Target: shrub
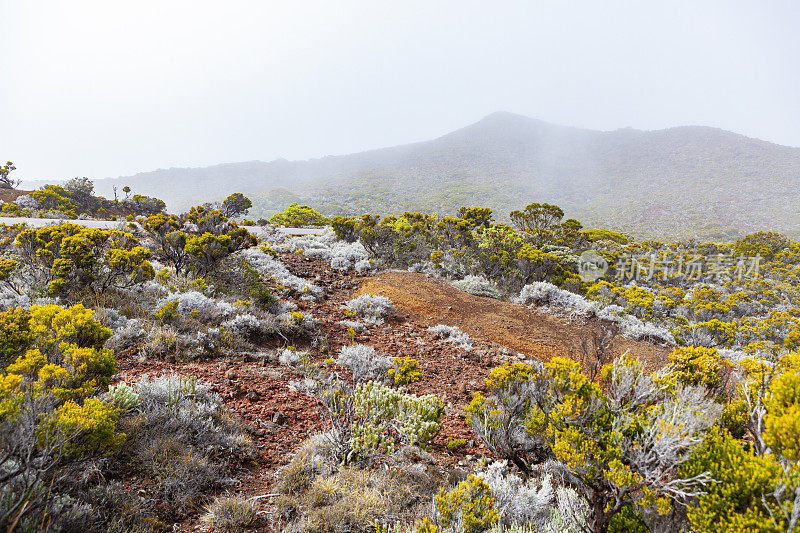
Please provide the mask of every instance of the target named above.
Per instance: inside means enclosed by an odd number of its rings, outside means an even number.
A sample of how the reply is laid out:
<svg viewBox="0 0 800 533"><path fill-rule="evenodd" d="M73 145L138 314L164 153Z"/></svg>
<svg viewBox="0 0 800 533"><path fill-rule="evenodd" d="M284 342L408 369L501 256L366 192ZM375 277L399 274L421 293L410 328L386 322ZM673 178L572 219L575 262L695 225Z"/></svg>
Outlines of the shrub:
<svg viewBox="0 0 800 533"><path fill-rule="evenodd" d="M122 444L126 435L116 432L120 410L111 404L89 397L100 387L104 387L117 369L113 352L101 348L112 332L93 320L93 312L79 305L66 309L52 305L31 307L28 311L19 309L4 313L0 321L9 326L0 340L0 349L8 360L15 356L14 361L6 366L0 376L0 477L3 481L0 490L0 523L9 524L15 516L21 524L30 524L53 512L62 513L57 524L69 522L68 517L87 517L86 510L79 501L73 505L62 497L65 480L73 478L96 457L110 453Z"/></svg>
<svg viewBox="0 0 800 533"><path fill-rule="evenodd" d="M154 493L176 511L194 509L205 500L204 493L211 489L226 486L236 461L251 458L254 450L242 424L226 410L219 396L211 392L207 386L194 380L178 376L166 376L149 381L144 380L137 383L135 389L141 400L135 415L124 419L127 441L118 453L118 460L132 460L140 474L152 480Z"/></svg>
<svg viewBox="0 0 800 533"><path fill-rule="evenodd" d="M366 322L376 324L382 324L385 317L394 311L394 307L391 301L387 297L370 294L365 294L352 299L346 303L346 307L348 310L363 318Z"/></svg>
<svg viewBox="0 0 800 533"><path fill-rule="evenodd" d="M302 354L298 354L294 349L288 348L282 351L278 358L279 364L286 366L296 366L300 364L302 360Z"/></svg>
<svg viewBox="0 0 800 533"><path fill-rule="evenodd" d="M269 279L274 279L278 285L289 288L302 296L316 299L322 295L322 290L310 283L290 273L284 264L269 255L258 248L249 248L236 255L247 262L259 275Z"/></svg>
<svg viewBox="0 0 800 533"><path fill-rule="evenodd" d="M157 259L166 264L173 266L179 275L188 269L189 257L186 246L188 236L183 230L183 223L178 217L161 214L157 214L146 218L142 225L155 246L154 252Z"/></svg>
<svg viewBox="0 0 800 533"><path fill-rule="evenodd" d="M492 298L496 299L500 299L501 295L500 291L496 288L494 284L486 278L482 276L467 275L464 279L452 282L452 285L458 289L473 295Z"/></svg>
<svg viewBox="0 0 800 533"><path fill-rule="evenodd" d="M383 381L387 375L387 372L392 371L392 363L387 357L377 354L373 347L364 345L355 345L353 346L346 346L341 349L336 363L350 370L355 384L356 383L373 380Z"/></svg>
<svg viewBox="0 0 800 533"><path fill-rule="evenodd" d="M498 521L498 512L495 506L495 500L488 485L478 476L470 475L467 480L461 482L449 492L442 489L435 499L436 506L442 526L466 533L480 533L488 529Z"/></svg>
<svg viewBox="0 0 800 533"><path fill-rule="evenodd" d="M453 326L449 326L442 324L437 325L429 328L428 331L438 339L442 339L458 346L466 351L470 351L473 349L469 336L457 327Z"/></svg>
<svg viewBox="0 0 800 533"><path fill-rule="evenodd" d="M444 413L444 406L439 398L433 395L419 396L404 394L373 381L356 385L353 394L356 413L363 413L361 423L353 426L353 449L359 452L384 450L390 453L398 443L424 446L438 434L442 417Z"/></svg>
<svg viewBox="0 0 800 533"><path fill-rule="evenodd" d="M776 482L780 475L780 468L772 455L754 456L727 432L712 430L708 434L703 444L682 467L684 477L707 474L716 482L708 484L705 494L700 495L686 510L693 531L702 532L729 531L783 531L783 527L777 527L772 518L783 516L775 501L764 497L774 491Z"/></svg>
<svg viewBox="0 0 800 533"><path fill-rule="evenodd" d="M331 425L330 439L336 455L340 461L349 461L355 456L367 457L376 453L390 453L402 445L418 445L423 447L438 434L444 410L443 402L434 395L418 396L403 393L374 381L359 383L353 388L342 382L333 380L312 392L320 402L325 416Z"/></svg>
<svg viewBox="0 0 800 533"><path fill-rule="evenodd" d="M221 324L221 327L248 340L253 340L275 334L278 330L277 323L270 314L267 318L259 318L251 314L247 313L238 315L232 319L226 321Z"/></svg>
<svg viewBox="0 0 800 533"><path fill-rule="evenodd" d="M302 532L363 533L374 532L388 520L397 521L410 520L418 504L425 496L417 485L413 483L402 469L364 469L348 466L330 475L321 475L295 488L293 492L286 493L279 499L279 508L285 516L298 515L296 522L290 526L291 530Z"/></svg>
<svg viewBox="0 0 800 533"><path fill-rule="evenodd" d="M191 235L187 237L184 249L191 263L191 267L202 274L208 274L216 271L223 260L233 253L255 246L257 239L245 229L230 221L219 211L203 206L191 207L185 218L186 222L193 225L192 229L186 228Z"/></svg>
<svg viewBox="0 0 800 533"><path fill-rule="evenodd" d="M123 381L116 385L110 386L107 395L107 400L116 407L123 413L134 410L139 406L141 399L139 395L134 388L129 386Z"/></svg>
<svg viewBox="0 0 800 533"><path fill-rule="evenodd" d="M235 533L242 531L246 531L257 522L258 517L254 502L239 496L230 497L216 498L207 508L207 512L201 517L201 523L216 532Z"/></svg>
<svg viewBox="0 0 800 533"><path fill-rule="evenodd" d="M546 305L556 309L576 313L585 316L593 314L595 310L595 306L580 295L561 289L550 283L544 282L534 282L523 287L515 302L524 305L532 303L538 305Z"/></svg>
<svg viewBox="0 0 800 533"><path fill-rule="evenodd" d="M480 439L499 457L511 460L525 472L530 472L531 465L550 458L557 460L577 480L591 502L603 502L590 510L589 527L590 531L606 531L613 517L627 504L657 506L660 512L668 512L672 498L699 494L698 486L708 481L708 476L681 477L678 468L701 442L701 434L716 420L721 408L708 398L706 389L691 387L670 387L664 375L648 376L639 361L623 356L604 366L600 373L600 384L593 382L582 373L578 363L557 357L544 364L507 364L492 371L486 382L489 393L486 398L477 392L467 410L467 417ZM614 435L629 435L625 440Z"/></svg>
<svg viewBox="0 0 800 533"><path fill-rule="evenodd" d="M79 457L99 453L109 453L119 447L125 441L125 435L115 433L120 410L97 399L85 401L81 406L69 400L56 409L54 413L40 426L37 442L40 448L52 447L54 443L67 443L63 450L64 454L75 457Z"/></svg>
<svg viewBox="0 0 800 533"><path fill-rule="evenodd" d="M454 439L448 439L446 445L447 449L453 452L463 448L468 443L463 439L458 438Z"/></svg>
<svg viewBox="0 0 800 533"><path fill-rule="evenodd" d="M247 214L247 211L252 207L252 203L250 199L246 197L241 193L233 193L224 200L222 204L222 211L224 215L229 218L236 217Z"/></svg>
<svg viewBox="0 0 800 533"><path fill-rule="evenodd" d="M771 259L781 251L789 247L791 241L783 235L771 232L759 232L748 236L739 240L734 244L733 249L735 253L747 256L754 256L758 254L766 259Z"/></svg>
<svg viewBox="0 0 800 533"><path fill-rule="evenodd" d="M35 283L46 288L52 294L72 294L85 288L99 294L114 288L129 288L154 278L155 272L148 260L152 252L140 246L132 234L116 231L107 231L94 228L83 228L77 225L68 223L63 225L24 230L17 237L16 244L21 262L32 275Z"/></svg>
<svg viewBox="0 0 800 533"><path fill-rule="evenodd" d="M181 316L186 317L192 317L205 323L219 324L223 320L232 317L236 314L236 308L231 304L208 297L196 291L171 294L157 303L158 309L164 309L166 305L174 306L176 302L178 306L173 309Z"/></svg>
<svg viewBox="0 0 800 533"><path fill-rule="evenodd" d="M496 507L499 512L499 521L506 526L531 526L541 528L548 525L550 521L552 508L555 503L556 494L549 473L540 478L533 476L524 480L508 470L506 461L494 461L480 476L489 488L496 502Z"/></svg>
<svg viewBox="0 0 800 533"><path fill-rule="evenodd" d="M396 385L404 385L417 382L422 377L422 373L419 369L419 362L413 358L407 357L400 358L394 358L394 367L388 370L388 375Z"/></svg>
<svg viewBox="0 0 800 533"><path fill-rule="evenodd" d="M323 226L328 223L326 218L312 208L304 205L299 205L296 203L291 203L284 212L273 215L269 220L274 224L290 227Z"/></svg>

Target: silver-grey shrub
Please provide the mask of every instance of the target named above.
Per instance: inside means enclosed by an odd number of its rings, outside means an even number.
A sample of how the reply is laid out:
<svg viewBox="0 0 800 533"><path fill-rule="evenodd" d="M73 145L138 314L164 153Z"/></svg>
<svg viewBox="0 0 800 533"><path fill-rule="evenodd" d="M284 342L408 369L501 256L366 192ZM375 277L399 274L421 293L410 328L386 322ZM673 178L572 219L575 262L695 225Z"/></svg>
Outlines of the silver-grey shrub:
<svg viewBox="0 0 800 533"><path fill-rule="evenodd" d="M580 295L561 289L550 283L546 282L534 282L523 287L514 302L523 305L534 304L538 306L547 306L552 309L587 316L591 315L596 309L595 305Z"/></svg>
<svg viewBox="0 0 800 533"><path fill-rule="evenodd" d="M191 316L205 323L212 322L217 324L223 320L234 316L237 312L235 307L229 303L210 298L196 291L181 293L175 293L170 295L158 302L157 309L162 308L166 303L174 302L178 302L177 311L181 316Z"/></svg>
<svg viewBox="0 0 800 533"><path fill-rule="evenodd" d="M195 508L205 499L204 494L214 488L231 484L232 465L228 467L228 462L253 457L254 449L243 424L225 408L220 397L207 386L191 378L173 375L137 382L135 392L139 397L139 404L132 415L123 419L127 440L119 452L135 458L143 475L154 481L154 488L160 498L174 505L180 510Z"/></svg>
<svg viewBox="0 0 800 533"><path fill-rule="evenodd" d="M501 297L501 293L493 283L483 276L468 275L461 280L453 281L452 285L458 289L473 295L498 299Z"/></svg>
<svg viewBox="0 0 800 533"><path fill-rule="evenodd" d="M466 351L471 351L473 348L470 338L467 334L461 331L458 327L439 324L430 328L427 330L437 338L453 344L461 348Z"/></svg>
<svg viewBox="0 0 800 533"><path fill-rule="evenodd" d="M394 310L394 306L388 297L371 294L365 294L352 299L346 303L346 308L354 314L363 318L365 322L376 324L383 324L384 318L391 314Z"/></svg>
<svg viewBox="0 0 800 533"><path fill-rule="evenodd" d="M357 344L357 345L343 347L340 352L337 360L337 364L350 370L353 376L353 381L356 383L372 380L381 381L385 381L388 375L387 372L393 365L392 361L388 358L377 353L374 348L370 346Z"/></svg>

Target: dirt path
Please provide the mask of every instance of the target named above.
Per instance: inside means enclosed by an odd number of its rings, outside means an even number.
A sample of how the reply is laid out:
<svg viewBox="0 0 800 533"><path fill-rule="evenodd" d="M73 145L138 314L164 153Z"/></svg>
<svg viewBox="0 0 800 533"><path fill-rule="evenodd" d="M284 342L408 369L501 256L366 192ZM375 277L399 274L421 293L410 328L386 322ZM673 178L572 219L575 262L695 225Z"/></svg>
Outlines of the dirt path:
<svg viewBox="0 0 800 533"><path fill-rule="evenodd" d="M598 325L594 320L574 319L548 314L533 308L493 299L476 296L461 291L442 281L429 278L421 273L399 272L384 273L364 280L357 294L379 294L387 297L404 313L408 314L408 320L427 327L439 324L445 324L458 327L472 337L499 344L530 358L546 360L556 356L568 357L580 353L581 340L589 332L598 330ZM617 353L628 351L651 366L662 365L671 349L633 341L618 337L612 346L612 350Z"/></svg>

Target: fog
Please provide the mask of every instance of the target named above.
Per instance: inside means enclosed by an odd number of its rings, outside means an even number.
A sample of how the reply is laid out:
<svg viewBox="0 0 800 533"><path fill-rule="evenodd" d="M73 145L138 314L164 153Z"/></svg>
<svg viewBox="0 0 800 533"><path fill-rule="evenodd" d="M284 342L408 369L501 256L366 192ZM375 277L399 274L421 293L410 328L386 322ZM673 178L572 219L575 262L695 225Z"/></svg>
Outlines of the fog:
<svg viewBox="0 0 800 533"><path fill-rule="evenodd" d="M139 2L0 0L0 68L0 159L14 161L18 178L59 180L76 176L113 177L159 168L201 166L234 161L300 159L355 152L433 138L471 123L496 110L509 111L564 125L605 130L627 127L654 129L693 124L715 126L780 144L800 146L800 4L791 1L649 2L481 2L229 1L219 2L164 0Z"/></svg>

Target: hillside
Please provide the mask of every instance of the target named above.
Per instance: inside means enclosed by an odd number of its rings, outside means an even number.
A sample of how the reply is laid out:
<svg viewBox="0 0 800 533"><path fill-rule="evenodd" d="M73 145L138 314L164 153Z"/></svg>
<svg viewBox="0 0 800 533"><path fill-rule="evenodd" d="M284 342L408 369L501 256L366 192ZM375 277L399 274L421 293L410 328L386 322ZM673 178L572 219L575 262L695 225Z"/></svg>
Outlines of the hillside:
<svg viewBox="0 0 800 533"><path fill-rule="evenodd" d="M167 169L96 182L98 193L110 195L112 186L130 185L136 192L163 198L171 209L179 211L210 197L221 198L237 190L254 198L256 216L268 215L298 197L328 213L395 212L405 210L448 212L467 204L492 206L499 218L533 201L556 203L588 226L602 226L648 237L674 238L697 235L718 240L759 230L775 230L797 237L800 233L800 218L793 207L800 199L800 148L780 146L719 129L695 126L649 131L627 129L605 132L564 127L509 113L495 113L478 122L434 140L354 154L301 161L246 162L191 169Z"/></svg>

